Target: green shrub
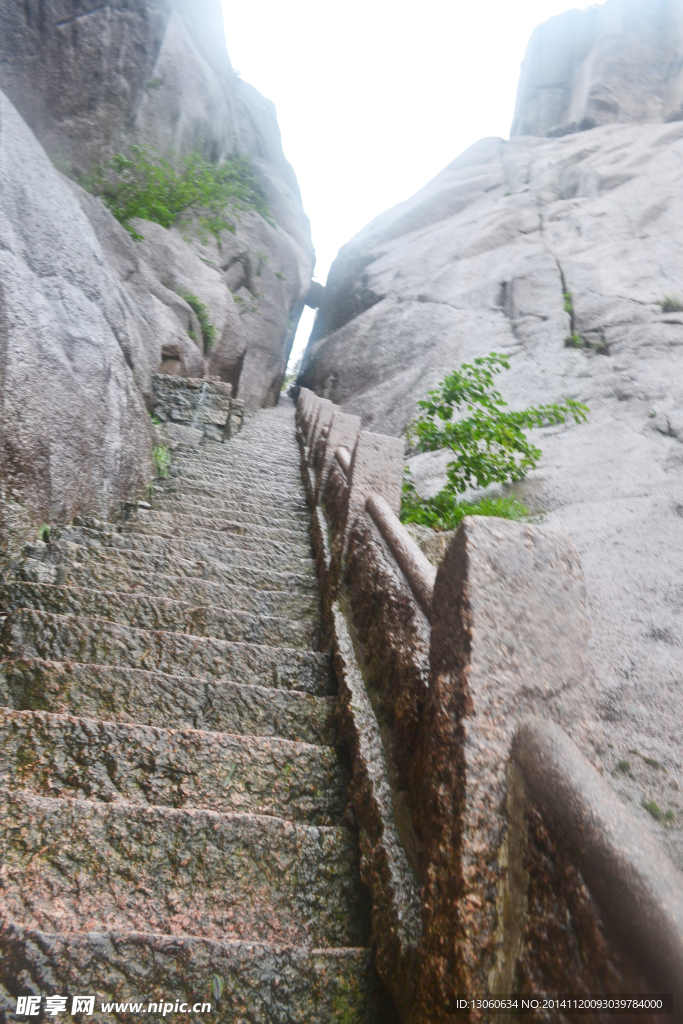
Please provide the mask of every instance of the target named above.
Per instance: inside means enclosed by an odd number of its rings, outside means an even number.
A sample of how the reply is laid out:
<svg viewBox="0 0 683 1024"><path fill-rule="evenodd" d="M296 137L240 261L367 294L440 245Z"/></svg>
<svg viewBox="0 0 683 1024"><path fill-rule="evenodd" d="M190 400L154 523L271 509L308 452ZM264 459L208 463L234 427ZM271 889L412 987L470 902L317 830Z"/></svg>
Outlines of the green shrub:
<svg viewBox="0 0 683 1024"><path fill-rule="evenodd" d="M195 313L200 323L205 353L209 352L213 347L215 343L217 332L215 325L210 320L210 308L200 300L197 296L182 289L177 289L177 293L185 300ZM192 332L188 332L194 338Z"/></svg>
<svg viewBox="0 0 683 1024"><path fill-rule="evenodd" d="M220 164L207 162L197 150L184 158L175 165L146 146L131 146L129 155L117 154L106 166L96 166L80 182L86 190L101 197L113 214L137 241L142 239L129 222L135 218L153 221L169 228L184 216L196 220L200 231L209 231L218 238L223 230L235 231L235 224L225 216L228 212L233 216L247 208L253 209L270 221L270 213L265 198L246 157L238 156Z"/></svg>
<svg viewBox="0 0 683 1024"><path fill-rule="evenodd" d="M447 466L448 488L452 493L462 493L472 486L485 487L493 483L506 483L523 478L529 470L535 468L543 452L528 441L524 431L532 428L563 423L570 417L577 423L586 422L588 407L570 398L562 404L549 404L518 411L507 411L507 404L500 393L493 388L493 375L510 368L508 358L494 352L486 356L475 359L474 364L465 364L447 376L434 391L429 392L428 399L417 404L424 412L409 424L406 434L415 451L422 452L450 449L456 457ZM464 407L470 414L459 420L453 420L454 412Z"/></svg>
<svg viewBox="0 0 683 1024"><path fill-rule="evenodd" d="M572 293L567 291L563 293L564 303L564 311L571 315L574 311Z"/></svg>
<svg viewBox="0 0 683 1024"><path fill-rule="evenodd" d="M418 406L423 412L409 424L406 435L415 452L423 452L450 449L455 457L447 466L447 486L431 499L420 499L408 475L404 489L401 518L406 522L415 522L441 529L453 529L467 514L490 515L518 519L528 515L528 510L514 498L484 498L470 504L459 502L457 496L474 486L485 487L495 483L504 484L523 478L529 470L535 468L542 454L541 450L530 443L524 432L532 428L563 423L570 417L577 423L586 422L588 407L570 398L562 404L549 404L518 411L509 411L502 396L494 387L494 375L509 367L508 358L496 353L491 353L450 373ZM465 410L469 415L454 420L455 410Z"/></svg>
<svg viewBox="0 0 683 1024"><path fill-rule="evenodd" d="M441 531L456 529L466 515L492 516L515 520L522 520L530 514L528 509L515 498L495 498L485 497L472 503L458 501L453 493L445 489L433 497L426 499L420 498L407 472L403 488L400 518L402 522L419 524Z"/></svg>
<svg viewBox="0 0 683 1024"><path fill-rule="evenodd" d="M660 300L658 301L663 313L683 312L683 303L677 296L665 296Z"/></svg>

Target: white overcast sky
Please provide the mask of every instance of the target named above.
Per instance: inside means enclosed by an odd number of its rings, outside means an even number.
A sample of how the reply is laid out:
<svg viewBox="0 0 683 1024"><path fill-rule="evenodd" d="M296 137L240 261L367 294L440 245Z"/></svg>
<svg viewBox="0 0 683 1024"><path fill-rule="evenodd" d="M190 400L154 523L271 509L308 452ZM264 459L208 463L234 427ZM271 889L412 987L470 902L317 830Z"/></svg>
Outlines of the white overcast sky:
<svg viewBox="0 0 683 1024"><path fill-rule="evenodd" d="M584 10L590 3L559 0L276 0L223 0L227 46L235 70L276 105L285 154L296 171L317 254L316 278L323 282L339 248L376 215L414 193L468 146L484 136L508 137L521 61L530 35L536 25L572 7ZM297 336L293 357L303 349L311 326L313 311L306 310Z"/></svg>

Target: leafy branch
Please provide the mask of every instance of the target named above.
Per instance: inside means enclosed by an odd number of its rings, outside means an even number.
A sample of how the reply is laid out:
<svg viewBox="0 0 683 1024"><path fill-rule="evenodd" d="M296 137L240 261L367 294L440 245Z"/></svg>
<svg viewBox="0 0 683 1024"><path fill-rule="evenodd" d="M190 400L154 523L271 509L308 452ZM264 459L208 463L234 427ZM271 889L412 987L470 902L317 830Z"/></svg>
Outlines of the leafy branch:
<svg viewBox="0 0 683 1024"><path fill-rule="evenodd" d="M494 388L494 375L509 367L507 356L492 352L448 374L436 389L429 392L427 399L417 404L423 411L408 427L407 438L417 452L451 449L456 457L447 466L448 488L452 493L462 493L472 486L485 487L493 483L506 483L520 479L536 466L542 455L542 451L530 442L524 432L530 429L564 423L570 418L579 423L586 422L588 407L574 400L531 407L521 411L510 411L500 392ZM454 419L454 413L464 408L469 414L460 419Z"/></svg>

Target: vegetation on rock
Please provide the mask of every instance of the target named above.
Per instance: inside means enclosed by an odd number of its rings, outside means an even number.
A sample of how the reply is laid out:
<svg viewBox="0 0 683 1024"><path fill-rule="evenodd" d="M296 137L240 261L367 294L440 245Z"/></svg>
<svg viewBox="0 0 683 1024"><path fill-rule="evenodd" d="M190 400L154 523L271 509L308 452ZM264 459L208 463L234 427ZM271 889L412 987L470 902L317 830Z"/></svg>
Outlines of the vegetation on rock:
<svg viewBox="0 0 683 1024"><path fill-rule="evenodd" d="M158 477L167 477L169 474L169 470L171 462L171 457L169 449L164 446L153 446L153 457L157 472Z"/></svg>
<svg viewBox="0 0 683 1024"><path fill-rule="evenodd" d="M195 313L199 321L201 329L204 348L204 352L207 353L212 349L216 341L217 331L215 326L210 319L210 308L200 300L199 297L183 289L177 289L177 293L185 300Z"/></svg>
<svg viewBox="0 0 683 1024"><path fill-rule="evenodd" d="M665 296L658 303L661 308L663 313L683 312L683 303L677 296Z"/></svg>
<svg viewBox="0 0 683 1024"><path fill-rule="evenodd" d="M508 357L494 352L455 369L418 405L422 412L408 425L407 438L416 453L450 449L455 457L447 466L448 482L443 490L430 499L421 499L408 476L405 482L401 516L404 522L413 522L450 530L467 514L494 515L518 519L529 513L521 503L511 498L484 498L472 504L462 503L457 496L472 488L513 482L522 478L537 465L543 452L529 441L526 432L532 428L564 423L571 417L576 423L586 422L588 407L574 399L512 412L500 393L494 387L494 375L509 367ZM455 411L465 410L467 414L456 420Z"/></svg>
<svg viewBox="0 0 683 1024"><path fill-rule="evenodd" d="M236 216L249 207L270 220L270 211L247 157L237 156L220 164L207 162L197 150L174 164L146 146L130 146L129 155L116 154L108 164L95 166L80 182L86 190L101 197L112 213L137 241L143 238L131 225L131 220L138 218L153 221L169 229L181 219L191 219L201 232L210 232L218 239L222 230L235 231L235 225L226 215Z"/></svg>

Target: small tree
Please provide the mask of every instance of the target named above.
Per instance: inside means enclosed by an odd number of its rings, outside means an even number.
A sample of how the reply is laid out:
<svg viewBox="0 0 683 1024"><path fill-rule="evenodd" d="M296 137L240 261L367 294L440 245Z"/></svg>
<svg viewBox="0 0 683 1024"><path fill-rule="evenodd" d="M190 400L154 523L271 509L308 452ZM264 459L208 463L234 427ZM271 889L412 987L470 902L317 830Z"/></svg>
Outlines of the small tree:
<svg viewBox="0 0 683 1024"><path fill-rule="evenodd" d="M528 408L522 411L510 411L502 396L494 387L494 375L511 367L506 356L496 353L491 353L450 373L418 406L423 411L408 426L406 437L416 452L450 449L456 457L447 465L448 484L432 499L420 499L408 475L404 489L402 520L447 528L457 524L464 514L472 514L476 506L458 504L457 496L473 486L485 487L493 483L505 484L523 478L529 470L535 468L542 455L541 450L530 443L525 432L533 428L563 423L570 417L577 423L586 422L588 407L574 400ZM523 506L509 499L498 499L499 512L488 498L484 503L488 509L479 514L496 514L519 519ZM455 412L464 409L469 414L454 420Z"/></svg>

